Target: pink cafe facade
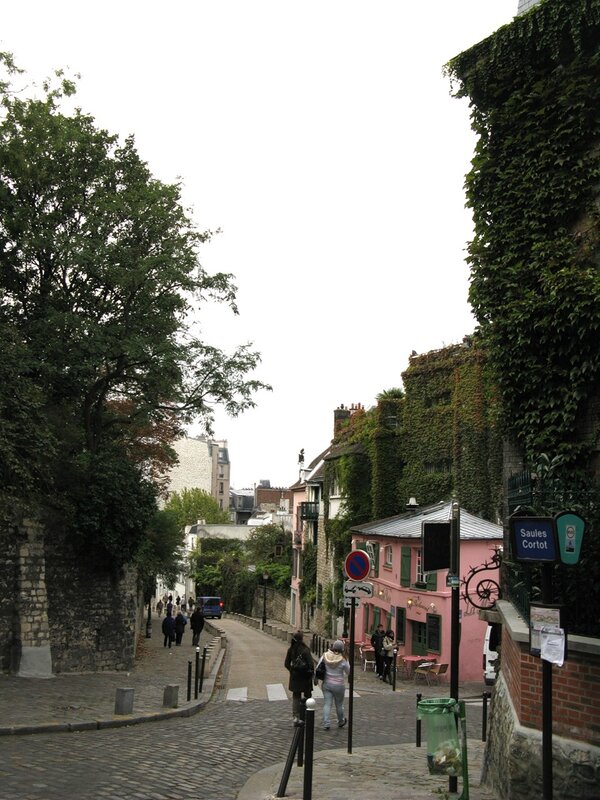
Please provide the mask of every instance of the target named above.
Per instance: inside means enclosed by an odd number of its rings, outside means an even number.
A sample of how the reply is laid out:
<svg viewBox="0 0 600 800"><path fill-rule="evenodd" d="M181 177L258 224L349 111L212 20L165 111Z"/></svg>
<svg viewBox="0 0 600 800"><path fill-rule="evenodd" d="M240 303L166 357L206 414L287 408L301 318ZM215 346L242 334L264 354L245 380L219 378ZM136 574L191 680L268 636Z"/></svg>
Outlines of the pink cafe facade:
<svg viewBox="0 0 600 800"><path fill-rule="evenodd" d="M373 598L361 599L355 620L356 641L368 642L379 621L395 633L399 656L422 656L429 660L450 664L451 644L451 589L446 584L448 569L426 573L422 569L422 522L449 522L451 513L451 502L442 502L435 505L408 511L397 516L352 527L352 549L365 549L371 557L372 570L368 579L373 585ZM482 661L483 645L487 624L479 615L480 608L490 607L498 597L499 572L497 554L503 540L502 527L460 509L460 552L459 556L460 598L459 614L460 620L459 681L482 681Z"/></svg>

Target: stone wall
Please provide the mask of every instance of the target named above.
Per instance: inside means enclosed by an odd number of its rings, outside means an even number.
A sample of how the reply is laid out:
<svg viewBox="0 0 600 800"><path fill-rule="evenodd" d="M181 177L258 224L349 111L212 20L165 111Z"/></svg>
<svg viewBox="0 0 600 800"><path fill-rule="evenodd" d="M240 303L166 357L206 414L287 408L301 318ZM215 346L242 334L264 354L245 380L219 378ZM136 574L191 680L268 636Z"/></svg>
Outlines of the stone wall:
<svg viewBox="0 0 600 800"><path fill-rule="evenodd" d="M135 571L130 568L119 574L99 570L76 556L67 542L58 537L49 538L36 523L26 522L18 527L0 529L0 647L1 669L27 677L50 677L52 673L112 670L128 670L133 666L136 639L143 621Z"/></svg>
<svg viewBox="0 0 600 800"><path fill-rule="evenodd" d="M525 727L519 724L507 685L501 672L494 687L483 770L483 782L492 787L500 800L538 800L543 794L542 753L542 736L540 731ZM600 748L585 743L554 735L552 744L553 796L559 798L577 798L581 800L597 800L600 783Z"/></svg>
<svg viewBox="0 0 600 800"><path fill-rule="evenodd" d="M500 800L538 800L542 795L542 669L540 659L529 654L529 628L508 601L498 601L497 610L502 620L501 668L493 693L488 738L483 773L485 782L494 788ZM597 800L600 783L600 729L597 722L600 717L600 641L572 635L569 640L569 650L563 667L552 667L553 767L554 797Z"/></svg>
<svg viewBox="0 0 600 800"><path fill-rule="evenodd" d="M135 643L140 624L140 604L135 571L130 568L118 573L94 570L93 565L78 559L66 543L56 538L46 541L46 579L49 604L48 613L53 669L54 673L80 671L127 670L132 667L135 654Z"/></svg>
<svg viewBox="0 0 600 800"><path fill-rule="evenodd" d="M18 594L18 541L15 529L7 526L0 526L0 669L4 672L8 672L15 666L12 662L16 659L18 650L17 642L19 637L17 626L18 619L16 605Z"/></svg>

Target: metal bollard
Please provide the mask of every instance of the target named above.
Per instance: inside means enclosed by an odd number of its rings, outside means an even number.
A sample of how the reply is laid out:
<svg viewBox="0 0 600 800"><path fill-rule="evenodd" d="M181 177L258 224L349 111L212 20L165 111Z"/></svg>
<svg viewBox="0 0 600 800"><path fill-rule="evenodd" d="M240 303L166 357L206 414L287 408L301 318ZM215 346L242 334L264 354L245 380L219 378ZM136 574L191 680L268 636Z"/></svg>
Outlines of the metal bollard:
<svg viewBox="0 0 600 800"><path fill-rule="evenodd" d="M398 649L394 647L393 652L393 667L392 688L395 693L396 688L396 684L397 662L397 657Z"/></svg>
<svg viewBox="0 0 600 800"><path fill-rule="evenodd" d="M297 763L298 767L302 767L304 763L304 749L306 709L306 698L301 698L300 703L299 717L300 727L302 731L302 734L299 740L298 744Z"/></svg>
<svg viewBox="0 0 600 800"><path fill-rule="evenodd" d="M187 683L187 701L189 702L191 699L191 692L192 670L192 662L188 660Z"/></svg>
<svg viewBox="0 0 600 800"><path fill-rule="evenodd" d="M201 669L200 676L200 680L199 691L202 692L204 676L206 658L208 649L209 648L205 647L203 649Z"/></svg>
<svg viewBox="0 0 600 800"><path fill-rule="evenodd" d="M200 648L196 646L195 661L195 679L194 698L197 699L199 691L199 658Z"/></svg>
<svg viewBox="0 0 600 800"><path fill-rule="evenodd" d="M312 800L313 759L314 745L314 723L316 702L313 698L309 698L306 702L306 713L304 739L305 739L305 757L304 772L303 795L303 800Z"/></svg>
<svg viewBox="0 0 600 800"><path fill-rule="evenodd" d="M491 698L491 693L485 690L483 693L482 724L482 742L486 742L487 732L488 699Z"/></svg>
<svg viewBox="0 0 600 800"><path fill-rule="evenodd" d="M416 747L421 747L421 722L417 714L416 727ZM416 697L416 704L418 710L418 704L422 698L422 694L417 692Z"/></svg>

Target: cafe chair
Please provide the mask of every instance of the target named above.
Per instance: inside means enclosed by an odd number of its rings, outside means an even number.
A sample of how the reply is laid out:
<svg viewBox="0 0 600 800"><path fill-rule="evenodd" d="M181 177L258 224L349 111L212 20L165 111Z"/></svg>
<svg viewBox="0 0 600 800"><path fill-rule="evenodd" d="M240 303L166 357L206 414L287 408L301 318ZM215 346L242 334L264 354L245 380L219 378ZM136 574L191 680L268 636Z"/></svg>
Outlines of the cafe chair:
<svg viewBox="0 0 600 800"><path fill-rule="evenodd" d="M375 661L375 654L374 650L363 650L361 647L361 656L363 664L363 671L367 671L367 667L371 666L374 671L376 664Z"/></svg>
<svg viewBox="0 0 600 800"><path fill-rule="evenodd" d="M430 682L430 671L432 667L436 666L434 662L423 662L415 668L414 673L414 680L416 684L421 678L426 681L429 686Z"/></svg>
<svg viewBox="0 0 600 800"><path fill-rule="evenodd" d="M428 679L428 684L435 683L439 683L440 676L445 675L447 672L449 664L445 663L440 664L435 664L429 669L427 677Z"/></svg>

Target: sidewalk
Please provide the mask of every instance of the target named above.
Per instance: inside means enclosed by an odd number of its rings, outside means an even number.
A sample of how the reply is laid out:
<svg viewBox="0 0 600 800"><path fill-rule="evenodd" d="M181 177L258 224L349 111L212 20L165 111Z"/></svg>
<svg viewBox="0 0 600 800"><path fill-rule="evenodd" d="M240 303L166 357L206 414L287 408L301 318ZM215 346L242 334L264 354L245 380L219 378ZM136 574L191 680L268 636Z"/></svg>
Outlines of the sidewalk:
<svg viewBox="0 0 600 800"><path fill-rule="evenodd" d="M11 675L0 675L0 735L26 734L44 732L59 732L117 727L175 716L188 716L200 710L210 699L223 655L217 630L207 620L200 642L200 663L204 647L217 652L212 658L212 672L204 677L202 693L194 700L194 684L196 648L191 645L191 632L187 629L181 646L164 649L161 628L162 619L153 614L153 629L151 638L145 638L145 623L139 641L134 669L130 672L108 672L77 674L60 674L48 679L22 678ZM134 688L133 714L115 715L116 688ZM173 684L179 685L177 708L164 708L163 703L165 686ZM187 701L188 660L192 662L192 682L191 701Z"/></svg>

